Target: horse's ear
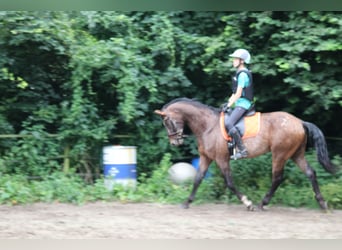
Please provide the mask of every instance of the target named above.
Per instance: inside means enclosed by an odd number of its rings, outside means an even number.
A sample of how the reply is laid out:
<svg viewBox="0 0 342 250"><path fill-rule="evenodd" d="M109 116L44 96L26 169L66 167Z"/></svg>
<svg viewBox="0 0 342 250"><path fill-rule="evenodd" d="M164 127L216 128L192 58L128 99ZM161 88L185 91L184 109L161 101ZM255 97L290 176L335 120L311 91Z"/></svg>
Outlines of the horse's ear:
<svg viewBox="0 0 342 250"><path fill-rule="evenodd" d="M161 116L165 116L167 115L163 112L159 110L156 110L153 112Z"/></svg>

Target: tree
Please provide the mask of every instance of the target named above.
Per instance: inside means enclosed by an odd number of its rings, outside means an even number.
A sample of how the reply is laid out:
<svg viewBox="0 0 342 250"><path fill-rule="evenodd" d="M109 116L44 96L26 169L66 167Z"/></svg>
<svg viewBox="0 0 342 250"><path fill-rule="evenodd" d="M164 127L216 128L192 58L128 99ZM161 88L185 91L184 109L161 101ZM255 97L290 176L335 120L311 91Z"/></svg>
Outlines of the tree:
<svg viewBox="0 0 342 250"><path fill-rule="evenodd" d="M315 123L331 134L341 135L339 124L332 121L336 114L341 112L342 96L340 69L341 65L341 14L337 12L117 12L110 11L55 12L0 12L0 109L1 133L16 133L33 136L34 140L25 139L0 141L1 154L8 171L20 170L35 175L47 174L61 168L62 162L61 154L68 152L74 171L89 173L100 171L101 148L106 144L138 145L138 172L149 172L155 168L165 152L171 152L175 160L195 156L196 144L191 140L181 149L170 148L164 129L153 111L173 99L184 96L197 99L209 105L220 106L230 94L230 78L233 71L228 55L241 46L252 52L252 69L254 74L257 108L262 111L284 110ZM25 163L30 161L29 169ZM45 167L47 161L51 168Z"/></svg>

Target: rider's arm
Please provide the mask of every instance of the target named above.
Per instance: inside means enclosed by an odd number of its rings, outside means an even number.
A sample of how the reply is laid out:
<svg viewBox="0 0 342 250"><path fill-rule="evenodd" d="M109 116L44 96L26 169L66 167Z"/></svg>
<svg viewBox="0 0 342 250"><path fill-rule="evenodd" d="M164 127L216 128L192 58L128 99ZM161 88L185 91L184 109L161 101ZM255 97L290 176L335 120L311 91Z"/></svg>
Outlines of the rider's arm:
<svg viewBox="0 0 342 250"><path fill-rule="evenodd" d="M235 102L237 100L241 97L243 89L242 87L238 86L237 89L236 93L231 95L231 97L229 99L228 103L228 107L231 107Z"/></svg>

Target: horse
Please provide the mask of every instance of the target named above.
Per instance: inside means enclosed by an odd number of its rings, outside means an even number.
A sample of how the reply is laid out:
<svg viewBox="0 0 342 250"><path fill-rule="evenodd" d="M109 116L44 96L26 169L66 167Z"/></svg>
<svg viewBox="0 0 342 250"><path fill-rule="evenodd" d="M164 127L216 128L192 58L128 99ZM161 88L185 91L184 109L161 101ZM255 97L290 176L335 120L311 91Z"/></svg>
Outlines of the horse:
<svg viewBox="0 0 342 250"><path fill-rule="evenodd" d="M230 165L230 154L227 145L227 141L222 137L219 120L221 109L212 107L195 100L186 98L177 98L164 105L161 110L155 110L154 113L160 115L162 119L168 135L170 144L174 146L179 146L183 144L185 136L183 132L186 125L194 135L197 141L199 156L199 168L195 177L191 193L182 206L187 209L195 197L196 192L204 177L211 162L214 160L220 169L225 181L226 187L237 196L240 201L246 206L247 210L252 211L256 209L264 210L264 206L268 205L275 192L284 179L283 176L285 163L290 159L301 169L311 182L315 197L321 209L327 212L328 206L321 193L317 180L315 171L309 164L305 158L305 152L309 142L313 142L319 163L323 166L326 171L332 174L336 173L337 169L331 162L328 155L327 145L323 133L315 124L301 120L293 115L282 111L265 113L261 113L260 118L260 129L256 136L242 139L248 152L247 158L253 158L259 156L268 152L272 152L272 179L270 188L257 207L243 194L234 186Z"/></svg>

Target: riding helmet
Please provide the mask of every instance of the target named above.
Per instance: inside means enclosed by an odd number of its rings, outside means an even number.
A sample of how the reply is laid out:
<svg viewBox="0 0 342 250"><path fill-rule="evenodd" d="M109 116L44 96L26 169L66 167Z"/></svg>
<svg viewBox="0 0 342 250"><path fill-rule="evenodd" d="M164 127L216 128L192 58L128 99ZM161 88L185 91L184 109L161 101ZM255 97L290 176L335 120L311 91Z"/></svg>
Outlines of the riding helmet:
<svg viewBox="0 0 342 250"><path fill-rule="evenodd" d="M239 58L243 60L244 60L245 63L250 63L251 57L249 52L245 49L238 49L234 51L234 53L229 55L230 57Z"/></svg>

